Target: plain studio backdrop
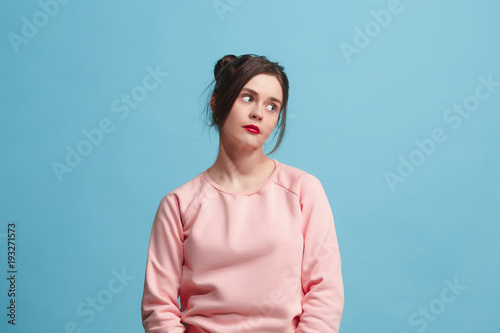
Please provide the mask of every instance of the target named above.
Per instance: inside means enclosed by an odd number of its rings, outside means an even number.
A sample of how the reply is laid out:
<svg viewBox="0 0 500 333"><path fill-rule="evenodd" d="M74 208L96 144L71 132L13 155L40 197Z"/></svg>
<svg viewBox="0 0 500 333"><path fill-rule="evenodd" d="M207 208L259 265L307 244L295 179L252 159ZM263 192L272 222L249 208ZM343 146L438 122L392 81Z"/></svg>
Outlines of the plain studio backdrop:
<svg viewBox="0 0 500 333"><path fill-rule="evenodd" d="M33 0L20 2L3 1L0 12L1 51L0 102L1 163L0 258L0 327L2 332L142 332L140 309L149 236L154 215L162 196L209 168L216 158L218 135L204 125L202 115L215 62L224 55L254 53L284 65L291 83L287 131L281 148L270 157L309 172L321 180L332 206L341 252L346 301L340 332L414 333L500 332L499 308L500 166L500 19L499 1L435 1L427 0L327 1L202 0L188 1L106 1ZM274 140L265 146L266 153L274 146Z"/></svg>

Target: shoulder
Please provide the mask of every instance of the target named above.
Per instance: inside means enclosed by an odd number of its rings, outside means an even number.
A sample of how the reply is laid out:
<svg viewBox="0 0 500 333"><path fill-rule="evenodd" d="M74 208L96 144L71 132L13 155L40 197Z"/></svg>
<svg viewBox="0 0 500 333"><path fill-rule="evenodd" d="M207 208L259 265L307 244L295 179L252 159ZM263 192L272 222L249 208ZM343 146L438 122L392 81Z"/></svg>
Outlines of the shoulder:
<svg viewBox="0 0 500 333"><path fill-rule="evenodd" d="M322 186L320 181L317 177L310 173L303 170L280 162L280 169L276 178L276 184L291 192L300 197L307 193L311 191L321 189L322 191Z"/></svg>
<svg viewBox="0 0 500 333"><path fill-rule="evenodd" d="M207 184L204 180L203 175L203 171L195 177L183 184L165 194L161 201L164 202L174 203L178 205L181 211L185 211L190 205L206 192L207 188Z"/></svg>

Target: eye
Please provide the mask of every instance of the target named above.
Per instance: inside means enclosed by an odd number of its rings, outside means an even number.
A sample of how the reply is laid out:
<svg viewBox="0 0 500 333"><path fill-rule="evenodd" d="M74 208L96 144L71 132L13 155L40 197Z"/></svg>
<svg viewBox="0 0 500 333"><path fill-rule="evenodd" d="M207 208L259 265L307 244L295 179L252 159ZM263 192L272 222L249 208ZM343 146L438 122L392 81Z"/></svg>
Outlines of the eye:
<svg viewBox="0 0 500 333"><path fill-rule="evenodd" d="M269 111L273 111L273 112L277 110L277 109L276 105L272 104L269 104L267 107Z"/></svg>
<svg viewBox="0 0 500 333"><path fill-rule="evenodd" d="M249 95L244 95L242 98L243 100L247 102L250 102L254 99Z"/></svg>

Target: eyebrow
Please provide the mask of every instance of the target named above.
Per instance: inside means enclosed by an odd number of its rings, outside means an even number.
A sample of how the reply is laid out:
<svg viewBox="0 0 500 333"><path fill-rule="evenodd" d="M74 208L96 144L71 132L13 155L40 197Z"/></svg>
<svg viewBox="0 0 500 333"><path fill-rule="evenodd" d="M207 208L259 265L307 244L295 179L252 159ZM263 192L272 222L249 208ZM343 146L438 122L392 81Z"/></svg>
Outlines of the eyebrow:
<svg viewBox="0 0 500 333"><path fill-rule="evenodd" d="M247 88L243 88L242 91L247 91L254 95L259 96L259 94L255 91L251 89ZM271 96L269 99L272 101L279 103L281 106L282 104L282 102L278 99L274 97Z"/></svg>

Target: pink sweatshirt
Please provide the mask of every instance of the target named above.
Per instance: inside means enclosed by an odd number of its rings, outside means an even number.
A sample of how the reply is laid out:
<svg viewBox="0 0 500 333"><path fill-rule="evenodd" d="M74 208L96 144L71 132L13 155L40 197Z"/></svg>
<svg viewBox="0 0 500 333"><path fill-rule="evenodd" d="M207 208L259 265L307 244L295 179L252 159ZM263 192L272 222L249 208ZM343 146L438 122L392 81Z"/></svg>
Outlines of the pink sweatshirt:
<svg viewBox="0 0 500 333"><path fill-rule="evenodd" d="M275 169L269 179L256 190L248 192L236 192L223 188L213 181L206 171L166 195L161 201L153 223L149 247L141 312L145 332L175 333L180 332L196 333L201 332L329 333L338 332L344 305L344 296L340 256L331 208L320 181L310 174L275 160ZM179 309L178 296L182 304Z"/></svg>

